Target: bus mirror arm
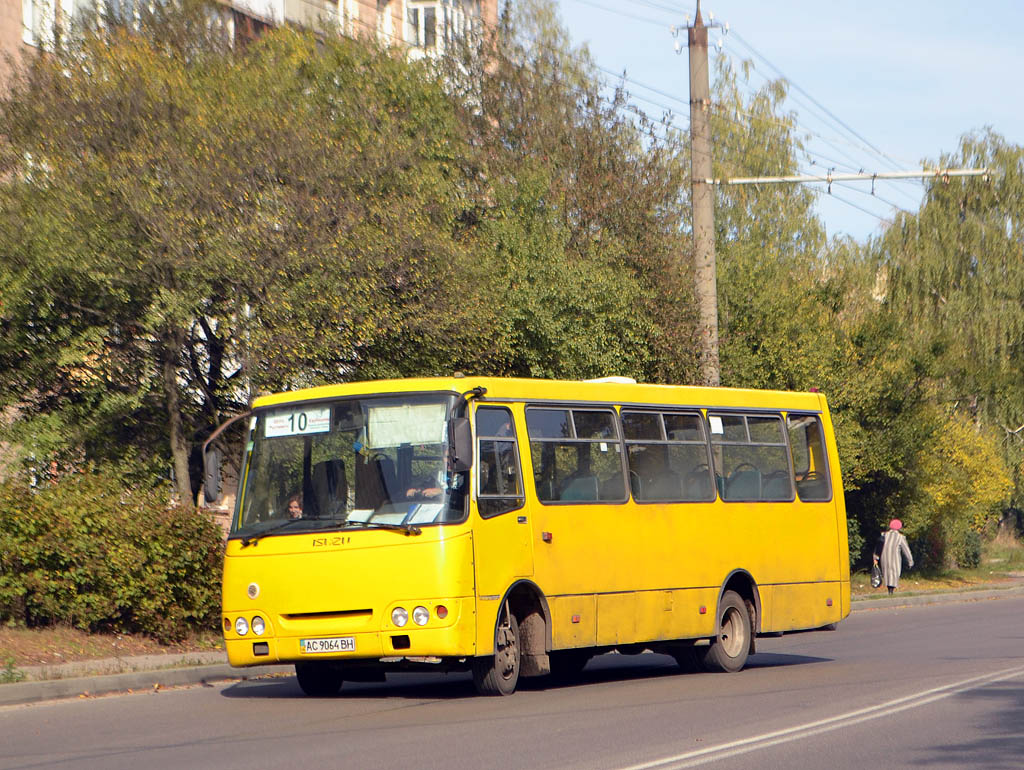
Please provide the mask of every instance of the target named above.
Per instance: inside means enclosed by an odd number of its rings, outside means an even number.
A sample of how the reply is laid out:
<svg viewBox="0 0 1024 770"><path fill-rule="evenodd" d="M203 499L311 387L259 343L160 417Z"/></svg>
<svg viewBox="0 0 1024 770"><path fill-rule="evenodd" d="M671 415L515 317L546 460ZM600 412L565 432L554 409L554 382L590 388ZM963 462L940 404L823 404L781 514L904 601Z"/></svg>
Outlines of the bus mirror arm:
<svg viewBox="0 0 1024 770"><path fill-rule="evenodd" d="M463 417L457 417L449 419L448 430L450 448L451 470L456 473L471 470L473 459L473 450L472 437L469 418Z"/></svg>
<svg viewBox="0 0 1024 770"><path fill-rule="evenodd" d="M473 459L473 446L471 429L468 417L462 416L453 416L449 419L448 426L450 471L457 473L471 470ZM452 411L452 415L466 415L468 403L471 398L483 398L487 391L485 387L477 386L461 394Z"/></svg>
<svg viewBox="0 0 1024 770"><path fill-rule="evenodd" d="M211 443L232 424L241 419L250 416L251 412L246 412L234 416L217 427L203 444L202 452L204 467L204 498L207 503L216 503L220 498L221 464L221 452L216 447L210 448Z"/></svg>

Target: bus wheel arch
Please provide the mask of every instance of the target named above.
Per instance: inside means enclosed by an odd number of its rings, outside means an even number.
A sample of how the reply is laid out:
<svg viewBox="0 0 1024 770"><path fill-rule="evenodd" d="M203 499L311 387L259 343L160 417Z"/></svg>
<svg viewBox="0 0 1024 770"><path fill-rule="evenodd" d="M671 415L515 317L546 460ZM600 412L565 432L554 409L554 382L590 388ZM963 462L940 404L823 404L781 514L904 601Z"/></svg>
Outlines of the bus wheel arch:
<svg viewBox="0 0 1024 770"><path fill-rule="evenodd" d="M749 609L751 604L731 589L723 593L718 606L716 622L716 633L710 644L703 653L703 665L706 670L734 673L740 671L744 666L749 656L753 634Z"/></svg>
<svg viewBox="0 0 1024 770"><path fill-rule="evenodd" d="M715 619L715 636L709 649L707 663L709 667L725 670L739 670L745 663L748 656L756 653L756 639L761 627L761 604L760 593L756 582L748 570L736 569L727 576L720 590ZM722 644L718 644L719 650L712 655L717 642L723 642L722 623L731 623L736 620L727 608L727 600L730 606L735 602L726 599L730 594L738 598L746 616L745 629L731 629L744 634L746 638L742 661L738 661L732 656L725 656L729 659L720 661L716 659L724 654Z"/></svg>
<svg viewBox="0 0 1024 770"><path fill-rule="evenodd" d="M540 676L550 672L549 652L551 641L550 613L544 594L531 580L520 580L510 586L502 600L495 627L493 654L476 657L471 664L477 691L486 695L508 695L514 691L520 677Z"/></svg>
<svg viewBox="0 0 1024 770"><path fill-rule="evenodd" d="M548 654L551 648L552 633L549 607L544 594L534 582L525 579L515 582L506 592L505 601L516 618L520 629L520 641L522 648L522 676L527 677L540 676L550 673L550 660Z"/></svg>

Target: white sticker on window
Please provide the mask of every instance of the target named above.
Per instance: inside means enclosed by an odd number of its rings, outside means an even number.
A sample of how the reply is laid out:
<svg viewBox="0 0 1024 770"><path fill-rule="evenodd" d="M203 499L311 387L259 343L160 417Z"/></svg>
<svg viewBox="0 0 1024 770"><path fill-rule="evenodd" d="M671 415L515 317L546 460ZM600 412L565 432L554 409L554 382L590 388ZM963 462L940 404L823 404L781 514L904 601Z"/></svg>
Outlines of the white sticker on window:
<svg viewBox="0 0 1024 770"><path fill-rule="evenodd" d="M608 446L606 442L600 442L599 447L601 452L607 452L608 450Z"/></svg>
<svg viewBox="0 0 1024 770"><path fill-rule="evenodd" d="M286 410L271 413L266 417L265 434L267 438L306 434L325 433L330 431L330 407Z"/></svg>
<svg viewBox="0 0 1024 770"><path fill-rule="evenodd" d="M724 434L724 429L722 420L720 416L710 415L709 418L709 422L712 433L717 434Z"/></svg>

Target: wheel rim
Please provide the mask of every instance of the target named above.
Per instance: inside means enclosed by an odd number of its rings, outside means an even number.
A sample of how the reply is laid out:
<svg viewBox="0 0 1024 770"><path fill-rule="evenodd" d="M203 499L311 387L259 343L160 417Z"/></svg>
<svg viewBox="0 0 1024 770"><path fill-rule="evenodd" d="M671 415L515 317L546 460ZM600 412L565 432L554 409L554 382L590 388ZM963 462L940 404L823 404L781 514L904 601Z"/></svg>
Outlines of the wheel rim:
<svg viewBox="0 0 1024 770"><path fill-rule="evenodd" d="M503 643L501 643L495 655L496 661L496 668L503 679L508 680L512 678L515 674L517 669L518 649L517 641L514 633L511 627L502 628Z"/></svg>
<svg viewBox="0 0 1024 770"><path fill-rule="evenodd" d="M718 639L724 653L730 658L735 658L740 655L746 642L744 626L739 612L736 608L728 607L723 615Z"/></svg>

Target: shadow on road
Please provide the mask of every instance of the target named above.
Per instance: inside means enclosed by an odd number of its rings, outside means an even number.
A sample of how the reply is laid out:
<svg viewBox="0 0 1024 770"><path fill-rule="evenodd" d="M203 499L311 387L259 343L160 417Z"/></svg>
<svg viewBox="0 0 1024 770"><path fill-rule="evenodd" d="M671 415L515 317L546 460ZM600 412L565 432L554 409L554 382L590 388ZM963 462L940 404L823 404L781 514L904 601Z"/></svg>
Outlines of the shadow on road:
<svg viewBox="0 0 1024 770"><path fill-rule="evenodd" d="M618 682L625 682L670 677L711 677L725 675L700 671L683 671L670 656L651 653L637 655L604 654L593 658L581 673L571 678L540 677L520 680L518 690L526 692L539 692ZM397 672L388 674L385 683L346 682L338 696L350 699L400 698L449 700L478 697L468 673L415 673ZM235 683L221 691L225 698L289 699L296 698L306 699L293 675L280 675ZM759 653L748 660L747 668L751 670L828 662L832 659L802 655L775 653Z"/></svg>
<svg viewBox="0 0 1024 770"><path fill-rule="evenodd" d="M1024 761L1024 733L1021 728L1024 717L1024 685L1019 682L1003 681L958 694L955 698L966 705L975 702L987 702L995 705L996 718L990 723L974 723L975 739L959 743L952 743L934 746L928 755L912 762L916 766L936 765L963 767L981 767L991 770L1018 770Z"/></svg>

